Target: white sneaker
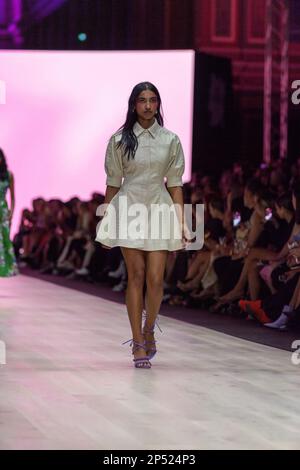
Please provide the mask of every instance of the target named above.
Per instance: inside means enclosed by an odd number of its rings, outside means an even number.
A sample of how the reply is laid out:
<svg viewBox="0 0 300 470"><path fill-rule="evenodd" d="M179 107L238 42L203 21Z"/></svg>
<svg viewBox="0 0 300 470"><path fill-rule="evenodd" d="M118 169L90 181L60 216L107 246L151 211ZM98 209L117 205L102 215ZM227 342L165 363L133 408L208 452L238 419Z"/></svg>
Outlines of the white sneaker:
<svg viewBox="0 0 300 470"><path fill-rule="evenodd" d="M122 281L118 284L116 285L111 289L115 292L121 292L126 290L126 283L123 281Z"/></svg>
<svg viewBox="0 0 300 470"><path fill-rule="evenodd" d="M281 313L281 314L278 319L273 322L269 323L265 323L264 326L275 329L285 329L288 322L288 317L285 313Z"/></svg>
<svg viewBox="0 0 300 470"><path fill-rule="evenodd" d="M114 271L110 271L108 272L108 276L115 279L119 278L124 274L125 270L125 262L122 260L120 263L118 269Z"/></svg>
<svg viewBox="0 0 300 470"><path fill-rule="evenodd" d="M89 274L89 270L86 268L79 268L81 269L77 269L76 268L75 273L82 276L87 276Z"/></svg>

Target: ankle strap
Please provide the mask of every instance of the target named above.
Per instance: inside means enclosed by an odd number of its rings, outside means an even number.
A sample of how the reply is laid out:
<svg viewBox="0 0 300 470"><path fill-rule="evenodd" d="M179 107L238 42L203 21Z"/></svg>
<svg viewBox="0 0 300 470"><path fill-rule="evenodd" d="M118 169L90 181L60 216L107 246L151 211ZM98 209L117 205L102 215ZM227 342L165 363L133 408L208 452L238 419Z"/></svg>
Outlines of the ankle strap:
<svg viewBox="0 0 300 470"><path fill-rule="evenodd" d="M146 326L147 316L146 310L143 310L142 315L143 319L145 320L144 329L145 330L146 328L147 332L151 333L155 332L154 331L156 325L162 334L162 330L159 325L158 320L159 317L157 315L157 318L154 323L155 324L150 327L148 327Z"/></svg>
<svg viewBox="0 0 300 470"><path fill-rule="evenodd" d="M132 350L132 354L133 354L139 349L143 349L146 353L146 349L145 344L142 344L138 342L133 339L131 339L129 340L124 342L123 345L130 342L130 346L133 346Z"/></svg>
<svg viewBox="0 0 300 470"><path fill-rule="evenodd" d="M138 342L133 339L130 339L126 341L121 344L124 345L130 342L130 346L129 344L130 348L132 346L137 346L143 348L145 348L144 344L142 344Z"/></svg>

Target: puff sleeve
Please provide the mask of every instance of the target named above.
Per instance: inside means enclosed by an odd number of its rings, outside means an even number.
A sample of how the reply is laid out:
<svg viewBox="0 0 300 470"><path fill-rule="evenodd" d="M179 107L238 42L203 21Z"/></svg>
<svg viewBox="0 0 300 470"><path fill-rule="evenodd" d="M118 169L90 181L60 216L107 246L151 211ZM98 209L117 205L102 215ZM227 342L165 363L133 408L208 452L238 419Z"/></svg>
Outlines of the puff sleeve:
<svg viewBox="0 0 300 470"><path fill-rule="evenodd" d="M122 182L123 172L123 168L121 155L119 149L116 148L115 139L113 135L109 141L106 151L105 158L105 171L107 176L106 181L106 185L116 187L120 187Z"/></svg>
<svg viewBox="0 0 300 470"><path fill-rule="evenodd" d="M166 173L167 183L167 187L183 186L182 177L185 167L185 162L183 150L180 140L177 135L176 135L171 145L170 154L170 161Z"/></svg>

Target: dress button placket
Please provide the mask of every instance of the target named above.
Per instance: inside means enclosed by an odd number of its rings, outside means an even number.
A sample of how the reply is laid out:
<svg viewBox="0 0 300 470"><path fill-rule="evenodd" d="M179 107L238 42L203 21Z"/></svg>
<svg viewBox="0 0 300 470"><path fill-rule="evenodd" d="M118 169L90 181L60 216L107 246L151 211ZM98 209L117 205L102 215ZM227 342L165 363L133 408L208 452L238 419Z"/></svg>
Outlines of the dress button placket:
<svg viewBox="0 0 300 470"><path fill-rule="evenodd" d="M146 132L147 151L147 156L148 168L150 171L151 165L151 156L150 139L150 135L148 129Z"/></svg>

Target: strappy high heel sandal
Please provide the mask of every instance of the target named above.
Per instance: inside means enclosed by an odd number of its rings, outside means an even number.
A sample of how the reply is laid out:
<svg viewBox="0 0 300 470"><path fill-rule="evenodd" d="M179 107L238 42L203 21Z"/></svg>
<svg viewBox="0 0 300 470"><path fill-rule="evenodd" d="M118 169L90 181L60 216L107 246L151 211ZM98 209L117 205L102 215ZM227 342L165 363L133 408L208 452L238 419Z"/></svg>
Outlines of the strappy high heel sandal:
<svg viewBox="0 0 300 470"><path fill-rule="evenodd" d="M156 341L154 340L152 341L145 341L146 348L146 352L148 355L149 359L151 359L154 357L157 352L156 345L155 347ZM155 326L151 328L144 326L143 331L144 335L145 333L151 334L149 333L153 334L154 332Z"/></svg>
<svg viewBox="0 0 300 470"><path fill-rule="evenodd" d="M155 347L156 341L147 341L145 340L146 351L149 358L150 360L154 357L157 352L156 345ZM142 314L145 320L145 322L143 328L143 334L154 334L155 327L156 325L162 334L162 331L156 319L155 324L151 327L147 327L146 324L147 315L145 310L144 309Z"/></svg>
<svg viewBox="0 0 300 470"><path fill-rule="evenodd" d="M147 369L151 368L151 362L149 361L149 357L146 352L146 348L145 344L146 343L142 344L132 339L129 340L125 342L121 344L123 344L123 345L130 342L130 346L133 346L132 351L133 356L134 354L138 349L142 349L145 351L146 355L142 357L133 359L134 365L137 368L143 368Z"/></svg>

